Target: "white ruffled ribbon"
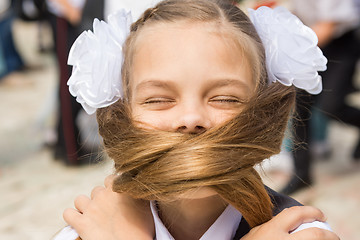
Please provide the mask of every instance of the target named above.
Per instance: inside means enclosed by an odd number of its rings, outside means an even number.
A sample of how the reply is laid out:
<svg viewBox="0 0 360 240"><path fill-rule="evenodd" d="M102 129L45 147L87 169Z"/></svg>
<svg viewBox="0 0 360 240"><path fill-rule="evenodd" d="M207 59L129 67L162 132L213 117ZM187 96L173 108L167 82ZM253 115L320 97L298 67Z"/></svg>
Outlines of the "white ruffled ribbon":
<svg viewBox="0 0 360 240"><path fill-rule="evenodd" d="M73 66L72 74L68 82L70 92L83 107L88 114L94 113L96 109L108 106L112 104L121 98L123 93L121 75L121 69L123 62L123 45L130 31L130 26L132 22L131 13L123 10L109 16L108 24L95 18L93 25L94 32L88 31L84 31L76 40L72 46L69 55L68 64Z"/></svg>
<svg viewBox="0 0 360 240"><path fill-rule="evenodd" d="M269 83L278 81L287 86L295 85L298 88L303 89L312 94L319 94L322 90L322 83L321 76L318 75L318 71L326 71L327 60L320 49L317 45L318 39L313 30L303 24L298 18L283 7L278 7L274 9L266 7L261 7L256 10L249 9L250 18L258 33L262 41L265 48L267 69L269 79Z"/></svg>

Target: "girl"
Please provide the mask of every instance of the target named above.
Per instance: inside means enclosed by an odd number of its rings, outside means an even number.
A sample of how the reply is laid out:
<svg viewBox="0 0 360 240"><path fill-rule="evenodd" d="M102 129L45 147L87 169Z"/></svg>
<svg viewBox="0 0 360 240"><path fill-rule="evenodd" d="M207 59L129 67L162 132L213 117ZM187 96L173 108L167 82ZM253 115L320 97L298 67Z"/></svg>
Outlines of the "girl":
<svg viewBox="0 0 360 240"><path fill-rule="evenodd" d="M70 53L69 63L74 65L73 74L69 81L70 91L89 113L96 111L100 133L103 138L106 152L115 161L116 177L107 180L107 189L95 188L92 194L92 200L84 196L77 197L75 204L78 211L69 209L64 212L65 220L76 229L83 239L265 239L338 239L334 233L320 229L300 231L289 235L301 222L324 221L322 214L312 208L292 208L271 219L279 212L298 203L265 187L253 167L264 159L279 152L285 129L294 104L295 94L294 85L316 94L321 88L321 82L316 71L325 69L326 60L316 46L316 36L284 9L271 10L266 8L251 13L252 21L235 6L220 1L200 0L167 0L148 10L132 25L129 34L126 27L129 16L125 14L108 19L110 24L95 22L94 34L87 32L80 36ZM295 45L282 45L290 40L300 28L301 32L296 36ZM289 19L288 25L281 27L284 19ZM122 84L119 78L122 64Z"/></svg>

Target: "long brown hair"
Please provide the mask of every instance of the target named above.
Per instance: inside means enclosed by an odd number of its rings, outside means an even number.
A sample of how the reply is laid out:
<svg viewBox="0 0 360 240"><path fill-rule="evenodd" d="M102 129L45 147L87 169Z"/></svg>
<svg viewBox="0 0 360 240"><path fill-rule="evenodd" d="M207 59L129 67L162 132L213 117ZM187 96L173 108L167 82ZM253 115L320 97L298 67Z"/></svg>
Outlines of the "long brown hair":
<svg viewBox="0 0 360 240"><path fill-rule="evenodd" d="M208 0L170 0L161 2L155 7L146 11L141 19L133 24L130 35L125 45L125 59L123 67L123 81L126 91L131 83L131 76L132 56L136 47L136 41L143 28L150 24L179 21L183 20L218 24L221 32L228 31L238 42L239 47L247 57L249 66L252 66L253 77L257 84L255 92L238 115L224 124L197 135L168 132L157 130L140 129L132 119L129 104L131 97L130 92L125 93L127 97L110 106L97 111L100 133L103 138L106 152L114 160L116 172L120 174L114 182L113 189L117 192L125 192L136 198L164 201L173 201L181 194L199 187L211 187L224 199L240 211L251 227L261 224L271 219L272 215L272 202L265 189L260 177L253 167L264 159L279 153L286 126L295 100L295 90L291 87L287 87L277 83L268 86L266 72L264 51L260 40L247 16L235 6L229 5Z"/></svg>

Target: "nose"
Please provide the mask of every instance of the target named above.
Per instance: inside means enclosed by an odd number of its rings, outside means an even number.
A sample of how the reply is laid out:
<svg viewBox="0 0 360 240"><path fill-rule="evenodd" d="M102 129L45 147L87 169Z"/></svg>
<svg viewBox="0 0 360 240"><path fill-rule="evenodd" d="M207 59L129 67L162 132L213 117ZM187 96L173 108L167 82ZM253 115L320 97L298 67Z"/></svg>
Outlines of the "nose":
<svg viewBox="0 0 360 240"><path fill-rule="evenodd" d="M187 106L183 107L181 111L180 110L177 119L175 119L173 127L174 127L174 130L179 132L186 133L200 133L204 132L210 128L211 126L211 121L209 117L209 115L205 108L198 105L197 106L193 104L189 104L189 106Z"/></svg>

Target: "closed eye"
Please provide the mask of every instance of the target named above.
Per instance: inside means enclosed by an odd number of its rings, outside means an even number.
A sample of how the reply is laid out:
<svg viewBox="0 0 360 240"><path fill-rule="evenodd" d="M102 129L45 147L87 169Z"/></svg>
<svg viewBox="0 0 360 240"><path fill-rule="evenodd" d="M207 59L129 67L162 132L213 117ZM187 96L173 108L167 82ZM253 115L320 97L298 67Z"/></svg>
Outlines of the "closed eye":
<svg viewBox="0 0 360 240"><path fill-rule="evenodd" d="M171 98L161 97L152 97L147 99L146 99L141 103L146 109L156 111L166 110L171 108L176 105L176 100Z"/></svg>
<svg viewBox="0 0 360 240"><path fill-rule="evenodd" d="M210 102L219 103L230 103L230 104L232 103L237 104L244 103L244 101L243 100L238 98L239 97L229 96L217 96L212 98L208 101Z"/></svg>
<svg viewBox="0 0 360 240"><path fill-rule="evenodd" d="M176 102L175 100L167 98L148 98L150 99L146 99L143 104L171 104Z"/></svg>
<svg viewBox="0 0 360 240"><path fill-rule="evenodd" d="M233 109L238 109L244 107L245 102L244 100L234 96L229 96L223 95L225 96L218 96L212 97L209 101L209 105L215 108L227 110L226 109L230 110Z"/></svg>

